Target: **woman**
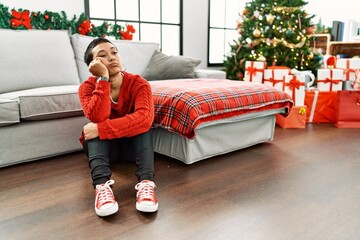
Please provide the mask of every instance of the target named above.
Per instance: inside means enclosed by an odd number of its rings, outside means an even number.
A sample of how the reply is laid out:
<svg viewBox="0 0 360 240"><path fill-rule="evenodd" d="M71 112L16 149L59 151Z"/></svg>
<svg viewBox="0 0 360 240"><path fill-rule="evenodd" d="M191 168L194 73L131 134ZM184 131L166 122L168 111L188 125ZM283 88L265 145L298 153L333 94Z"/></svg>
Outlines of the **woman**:
<svg viewBox="0 0 360 240"><path fill-rule="evenodd" d="M150 86L148 82L140 76L123 71L121 67L121 60L116 47L108 40L104 38L97 38L90 43L85 52L84 59L92 76L80 85L79 90L80 100L85 116L91 121L84 126L80 140L89 159L92 180L96 195L95 200L95 211L98 216L107 216L118 212L118 206L111 188L114 183L111 177L110 161L122 159L135 159L137 167L136 174L138 181L135 187L137 191L136 209L145 212L154 212L159 209L154 190L156 186L154 182L154 155L150 130L154 117L154 108Z"/></svg>

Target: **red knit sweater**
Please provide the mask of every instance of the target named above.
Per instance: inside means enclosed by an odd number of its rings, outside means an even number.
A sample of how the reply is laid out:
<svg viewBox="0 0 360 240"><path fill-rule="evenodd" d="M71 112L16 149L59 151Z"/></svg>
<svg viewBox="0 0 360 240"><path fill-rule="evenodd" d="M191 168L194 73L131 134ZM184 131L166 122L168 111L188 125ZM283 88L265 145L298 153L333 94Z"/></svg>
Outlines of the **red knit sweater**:
<svg viewBox="0 0 360 240"><path fill-rule="evenodd" d="M78 91L84 114L90 121L97 124L100 139L110 139L134 136L145 132L149 130L154 120L154 106L150 84L140 76L124 72L122 87L121 85L117 104L113 103L110 98L110 83L106 81L100 81L96 84L96 77L93 76L81 84ZM83 132L79 140L83 143L84 137Z"/></svg>

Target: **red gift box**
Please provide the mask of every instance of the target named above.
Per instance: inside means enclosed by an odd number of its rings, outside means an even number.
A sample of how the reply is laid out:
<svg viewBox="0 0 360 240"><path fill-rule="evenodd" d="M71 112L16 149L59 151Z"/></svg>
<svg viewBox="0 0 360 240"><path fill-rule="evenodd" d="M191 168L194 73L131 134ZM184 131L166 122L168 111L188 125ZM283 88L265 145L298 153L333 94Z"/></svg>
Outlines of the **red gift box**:
<svg viewBox="0 0 360 240"><path fill-rule="evenodd" d="M334 123L336 119L336 111L335 113L336 103L337 91L320 91L316 90L314 91L305 91L305 106L307 106L306 122L313 123Z"/></svg>
<svg viewBox="0 0 360 240"><path fill-rule="evenodd" d="M338 128L360 128L360 91L350 90L345 90L341 91L337 91L336 111L336 117L335 126Z"/></svg>
<svg viewBox="0 0 360 240"><path fill-rule="evenodd" d="M306 120L306 106L293 106L290 112L286 117L280 114L277 114L276 117L276 122L280 127L285 128L305 128Z"/></svg>

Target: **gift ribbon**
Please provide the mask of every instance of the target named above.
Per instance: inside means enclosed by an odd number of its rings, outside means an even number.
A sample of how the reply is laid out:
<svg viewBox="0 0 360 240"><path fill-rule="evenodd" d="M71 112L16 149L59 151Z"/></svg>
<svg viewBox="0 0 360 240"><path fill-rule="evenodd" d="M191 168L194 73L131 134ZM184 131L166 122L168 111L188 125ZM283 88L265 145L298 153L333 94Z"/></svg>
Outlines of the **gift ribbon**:
<svg viewBox="0 0 360 240"><path fill-rule="evenodd" d="M295 89L300 89L301 86L305 86L305 83L300 81L300 80L297 79L296 75L293 75L293 77L289 82L284 84L285 85L292 91L292 98L294 102L296 102L296 98Z"/></svg>
<svg viewBox="0 0 360 240"><path fill-rule="evenodd" d="M265 63L263 63L263 68L258 68L254 67L254 63L255 62L251 61L251 65L245 69L247 71L247 75L250 75L250 77L249 81L252 82L252 77L255 76L256 76L257 72L263 72L265 67Z"/></svg>
<svg viewBox="0 0 360 240"><path fill-rule="evenodd" d="M305 90L308 90L314 82L315 80L315 76L312 72L307 70L308 71L300 71L296 69L291 69L291 74L296 75L304 76L305 78Z"/></svg>
<svg viewBox="0 0 360 240"><path fill-rule="evenodd" d="M326 83L324 84L329 83L330 83L330 91L332 91L332 89L333 83L338 84L342 82L341 78L340 80L334 80L333 77L333 71L332 69L328 69L330 70L330 78L326 78L323 80L318 80L318 84L320 82Z"/></svg>
<svg viewBox="0 0 360 240"><path fill-rule="evenodd" d="M347 59L346 62L346 67L345 69L341 68L344 70L345 78L344 80L347 81L351 80L350 79L350 73L354 73L355 75L355 79L357 79L359 74L359 69L351 69L350 66L350 59Z"/></svg>
<svg viewBox="0 0 360 240"><path fill-rule="evenodd" d="M356 90L360 90L360 73L359 75L360 69L356 69L354 70L355 72L355 79L353 83L351 85L352 88Z"/></svg>
<svg viewBox="0 0 360 240"><path fill-rule="evenodd" d="M316 90L314 92L314 98L312 104L309 118L309 122L312 123L315 112L315 110L317 103L319 92L320 91Z"/></svg>
<svg viewBox="0 0 360 240"><path fill-rule="evenodd" d="M285 87L285 80L286 76L283 76L283 79L275 79L275 70L279 69L284 70L284 69L288 70L288 75L290 72L290 68L283 66L270 66L272 67L268 67L268 69L272 70L272 75L269 79L265 79L262 81L268 81L272 83L272 86L276 86L274 85L278 83L283 83L282 88L283 91Z"/></svg>

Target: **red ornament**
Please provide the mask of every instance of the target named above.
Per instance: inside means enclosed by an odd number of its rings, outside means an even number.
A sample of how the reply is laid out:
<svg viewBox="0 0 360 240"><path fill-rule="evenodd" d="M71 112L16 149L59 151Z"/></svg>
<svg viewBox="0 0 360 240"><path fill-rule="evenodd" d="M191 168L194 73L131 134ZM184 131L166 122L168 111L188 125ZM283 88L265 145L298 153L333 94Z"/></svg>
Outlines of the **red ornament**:
<svg viewBox="0 0 360 240"><path fill-rule="evenodd" d="M45 20L48 20L49 19L49 15L44 15Z"/></svg>
<svg viewBox="0 0 360 240"><path fill-rule="evenodd" d="M334 68L336 64L336 57L334 56L330 56L326 61L326 63L329 69L330 68Z"/></svg>

